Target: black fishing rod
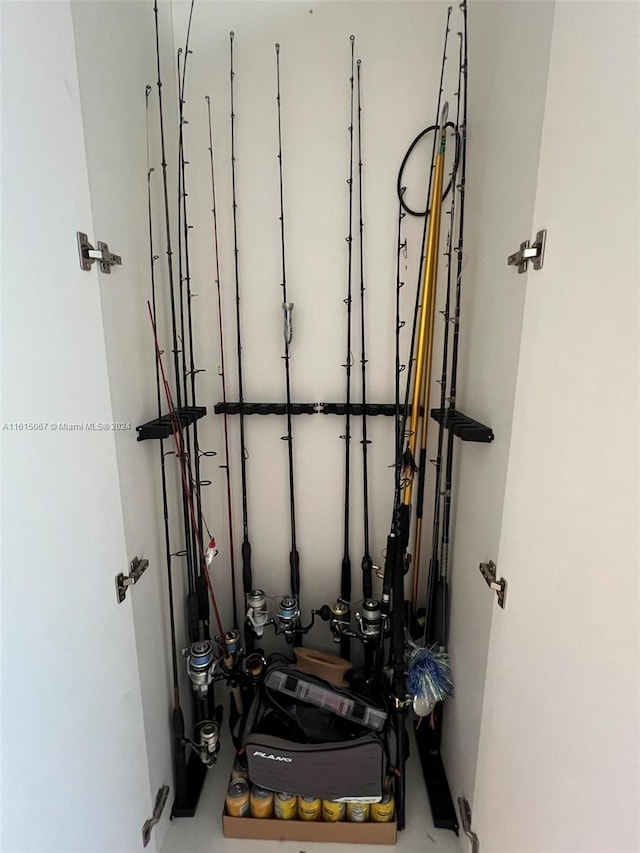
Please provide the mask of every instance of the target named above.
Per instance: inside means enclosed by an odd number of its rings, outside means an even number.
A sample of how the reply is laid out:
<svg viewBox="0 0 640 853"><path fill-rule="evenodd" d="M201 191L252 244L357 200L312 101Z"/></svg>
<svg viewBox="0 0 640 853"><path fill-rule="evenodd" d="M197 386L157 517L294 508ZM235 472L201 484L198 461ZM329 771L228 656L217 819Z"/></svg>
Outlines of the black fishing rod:
<svg viewBox="0 0 640 853"><path fill-rule="evenodd" d="M346 240L348 249L347 296L343 301L347 307L347 334L346 361L343 366L346 370L345 433L342 437L345 441L344 527L343 555L341 567L341 597L344 608L349 608L343 615L346 624L349 620L351 592L350 529L350 497L351 429L351 379L352 357L352 277L353 221L353 174L354 152L354 126L355 36L350 35L351 53L350 102L350 123L348 128L350 143L348 191L348 224L349 232ZM349 636L342 636L340 640L341 656L349 661L351 656L351 644Z"/></svg>
<svg viewBox="0 0 640 853"><path fill-rule="evenodd" d="M358 197L359 239L360 314L361 362L362 386L362 441L363 463L363 524L364 552L361 565L362 575L363 599L370 599L373 594L372 573L373 565L370 553L369 528L369 499L368 462L368 445L372 442L368 439L367 424L366 365L365 292L363 223L363 186L362 135L361 74L361 60L357 60L357 140L358 162Z"/></svg>
<svg viewBox="0 0 640 853"><path fill-rule="evenodd" d="M171 661L173 692L173 705L171 717L172 747L172 763L174 774L174 791L175 795L171 816L192 816L195 812L206 770L204 761L213 762L217 753L218 722L203 719L201 706L196 699L195 706L200 722L196 724L198 745L186 737L184 715L181 704L173 580L173 557L184 556L184 552L173 553L170 535L166 458L171 452L165 450L164 439L159 439L162 506L171 651ZM157 309L157 293L155 265L159 257L154 250L154 240L151 191L151 175L154 170L150 165L149 124L149 97L152 87L146 86L147 170L147 182L149 257L152 305L150 309L155 317ZM158 419L163 416L161 389L161 366L156 356L156 390ZM194 747L194 752L187 757L187 744ZM162 383L166 385L166 378L163 371ZM170 411L173 423L176 413ZM170 245L169 241L169 264L171 264ZM180 457L176 449L176 457L180 463ZM183 494L183 506L187 503ZM178 353L174 347L174 357Z"/></svg>
<svg viewBox="0 0 640 853"><path fill-rule="evenodd" d="M245 434L241 330L239 272L236 179L235 130L235 103L234 99L235 79L233 56L234 31L230 35L230 64L231 150L232 205L233 223L234 269L236 312L236 331L237 353L240 441L241 481L243 537L241 549L243 588L246 600L252 591L251 547L248 532L247 474L246 467L247 452ZM245 620L245 645L248 650L252 650L255 640L255 632L250 622Z"/></svg>
<svg viewBox="0 0 640 853"><path fill-rule="evenodd" d="M434 591L436 582L439 577L440 522L442 501L443 460L445 428L443 419L439 424L435 465L435 472L431 551L428 574L426 602L426 616L429 636L433 631L439 633L435 627L434 620L437 615L438 608L434 606ZM451 299L453 268L453 246L456 210L456 191L452 195L449 211L450 225L447 240L446 259L446 288L445 307L443 311L444 324L441 378L439 379L440 389L440 409L444 412L447 402L447 375L449 363L449 336L451 317Z"/></svg>
<svg viewBox="0 0 640 853"><path fill-rule="evenodd" d="M164 440L160 439L159 443L160 455L161 485L164 534L170 633L174 707L174 713L182 716L178 670L177 647L172 571L172 562L173 554L171 546L170 537L166 467ZM157 307L155 265L160 256L155 255L154 246L152 207L151 177L154 170L150 165L149 124L149 98L151 91L151 86L146 86L146 125L147 147L147 185L149 261L153 313L155 317ZM156 359L156 389L158 418L162 417L162 403L159 366ZM184 744L181 750L184 754Z"/></svg>
<svg viewBox="0 0 640 853"><path fill-rule="evenodd" d="M464 226L466 177L468 94L467 88L468 72L468 14L467 3L463 2L460 7L463 15L463 31L460 35L460 67L458 83L458 97L462 102L462 121L459 125L459 133L461 144L460 173L457 188L459 194L458 239L455 248L456 257L455 304L453 322L453 337L449 393L445 427L448 428L456 405L461 297L461 289L464 264ZM440 561L433 612L428 614L432 632L433 642L437 642L445 649L447 644L448 592L447 582L448 575L454 452L454 434L452 429L448 429L442 522L442 536L440 554Z"/></svg>
<svg viewBox="0 0 640 853"><path fill-rule="evenodd" d="M286 396L287 434L281 438L287 442L288 456L289 499L291 544L289 557L291 594L300 607L300 583L299 556L297 548L294 475L293 442L290 370L290 348L293 332L292 315L294 304L288 301L287 292L285 237L284 200L282 141L280 73L280 45L276 43L275 47L276 59L278 144L280 223L281 247L282 298L285 378ZM302 636L300 632L294 632L293 640L295 645L299 644Z"/></svg>
<svg viewBox="0 0 640 853"><path fill-rule="evenodd" d="M182 244L179 256L184 263L181 273L181 305L184 309L181 315L181 326L183 338L183 368L185 399L195 410L197 406L196 391L196 375L204 370L195 368L192 301L195 296L191 286L190 253L189 243L191 226L189 225L187 204L186 167L184 128L188 123L184 111L188 56L192 54L189 45L194 4L192 0L190 9L181 74L180 69L180 56L183 51L178 50L179 135L178 182L178 234L182 233ZM201 489L211 484L210 480L202 480L200 461L202 456L213 456L216 452L200 450L196 419L192 426L193 434L193 444L188 430L186 434L186 448L191 496L195 501L197 528L192 530L192 552L195 558L202 550L195 541L196 536L201 545L204 541L205 530L209 541L208 555L215 546L211 532L207 526L202 509ZM209 599L205 574L206 566L201 563L196 579L196 595L190 599L190 622L197 633L192 639L209 639ZM186 341L184 337L184 324L186 318Z"/></svg>
<svg viewBox="0 0 640 853"><path fill-rule="evenodd" d="M174 379L176 395L176 406L179 411L183 404L183 392L182 388L183 374L180 367L181 348L178 342L178 321L171 230L171 221L169 209L169 198L162 90L161 63L158 9L157 0L154 0L155 35L156 45L157 78L163 195L168 283L169 288ZM183 525L185 533L185 549L182 555L186 558L187 572L187 606L190 638L198 629L192 617L197 607L197 595L196 588L197 578L193 547L193 539L190 531L188 506L184 495L182 495Z"/></svg>
<svg viewBox="0 0 640 853"><path fill-rule="evenodd" d="M236 598L235 549L234 544L232 499L229 444L228 415L226 409L227 400L224 345L222 301L221 293L217 217L216 190L210 97L206 95L205 99L207 104L209 141L209 146L212 198L213 230L213 237L215 261L215 281L217 298L220 359L220 368L219 373L221 380L222 400L225 407L223 417L223 425L225 456L224 464L220 466L225 470L227 499L227 513L230 563L232 588L233 624L235 628L239 626Z"/></svg>

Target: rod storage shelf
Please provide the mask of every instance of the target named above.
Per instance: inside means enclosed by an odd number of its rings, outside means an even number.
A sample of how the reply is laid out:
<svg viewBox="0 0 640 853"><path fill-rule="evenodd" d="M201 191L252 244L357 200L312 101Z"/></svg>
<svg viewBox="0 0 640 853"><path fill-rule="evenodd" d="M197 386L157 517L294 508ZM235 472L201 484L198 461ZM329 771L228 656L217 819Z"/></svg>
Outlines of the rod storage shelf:
<svg viewBox="0 0 640 853"><path fill-rule="evenodd" d="M358 402L350 404L330 402L318 402L314 403L291 403L291 415L312 415L316 414L344 416L348 412L353 416L362 416L364 407L367 416L382 416L393 417L396 413L395 403L368 403L364 406ZM435 408L430 411L432 419L450 429L454 435L464 441L490 443L495 437L492 429L457 410L452 410ZM243 415L285 415L287 411L287 403L263 402L245 402L242 407ZM238 402L217 402L214 407L215 414L239 415L242 405ZM407 411L411 412L411 405Z"/></svg>
<svg viewBox="0 0 640 853"><path fill-rule="evenodd" d="M491 428L475 420L455 409L451 411L447 409L436 408L431 410L431 416L436 422L445 424L443 425L452 431L454 435L464 441L487 443L493 442L495 436Z"/></svg>
<svg viewBox="0 0 640 853"><path fill-rule="evenodd" d="M136 427L138 435L137 440L140 441L154 439L164 439L170 437L173 431L172 422L172 415L167 414ZM179 423L180 429L189 426L207 414L207 408L204 406L185 406L175 410L175 414Z"/></svg>
<svg viewBox="0 0 640 853"><path fill-rule="evenodd" d="M363 405L359 403L350 404L329 402L318 402L314 403L291 403L291 415L307 414L344 415L348 413L354 416L363 416ZM272 414L283 415L287 413L286 403L266 403L244 402L242 412L246 415L268 415ZM368 416L394 416L396 412L395 403L367 403L364 410ZM214 413L219 414L239 415L241 406L239 402L218 402L214 408Z"/></svg>

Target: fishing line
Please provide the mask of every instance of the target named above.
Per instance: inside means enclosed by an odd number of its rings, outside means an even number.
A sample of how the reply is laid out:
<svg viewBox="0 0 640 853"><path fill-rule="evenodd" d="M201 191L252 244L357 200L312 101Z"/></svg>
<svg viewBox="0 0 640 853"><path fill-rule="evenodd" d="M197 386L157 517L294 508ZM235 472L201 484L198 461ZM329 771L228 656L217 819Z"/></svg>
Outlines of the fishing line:
<svg viewBox="0 0 640 853"><path fill-rule="evenodd" d="M291 592L299 606L300 586L299 557L297 548L294 476L293 442L290 371L290 347L293 333L292 314L294 305L288 301L287 292L285 237L284 198L282 142L280 74L280 45L275 43L276 60L278 144L279 184L281 252L283 329L286 400L287 434L281 438L287 442L288 458L289 500L291 545L289 558L290 568ZM297 631L294 635L294 644L299 644L301 635Z"/></svg>
<svg viewBox="0 0 640 853"><path fill-rule="evenodd" d="M208 120L210 165L212 197L213 231L213 237L215 261L215 281L217 298L220 359L220 367L219 374L221 379L222 399L224 406L223 425L225 456L224 464L219 467L225 469L227 501L227 512L229 543L230 566L232 585L232 601L234 626L239 626L236 598L237 593L235 567L235 552L233 530L233 519L229 443L228 416L226 405L227 401L223 325L222 301L221 294L217 216L216 191L210 96L206 95L205 99L207 104Z"/></svg>
<svg viewBox="0 0 640 853"><path fill-rule="evenodd" d="M347 307L347 336L346 361L343 366L346 371L345 432L343 437L345 442L344 531L343 557L341 567L341 599L348 604L351 599L351 563L349 553L350 515L350 489L351 393L352 343L352 288L353 222L353 176L354 154L354 121L355 35L350 35L351 55L350 98L350 123L348 128L350 144L348 190L348 222L349 232L346 240L348 249L347 296L343 301ZM341 656L349 661L351 652L350 637L342 636L340 640Z"/></svg>

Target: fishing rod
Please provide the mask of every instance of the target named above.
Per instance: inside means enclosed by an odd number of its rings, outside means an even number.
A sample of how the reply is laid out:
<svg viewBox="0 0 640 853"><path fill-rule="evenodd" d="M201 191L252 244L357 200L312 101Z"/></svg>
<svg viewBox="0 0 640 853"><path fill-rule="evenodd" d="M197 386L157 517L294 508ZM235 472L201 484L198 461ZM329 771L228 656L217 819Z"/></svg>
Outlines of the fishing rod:
<svg viewBox="0 0 640 853"><path fill-rule="evenodd" d="M184 111L188 56L192 53L189 46L194 4L192 0L190 8L181 74L180 59L182 48L178 52L179 134L178 171L178 235L182 234L178 263L185 263L180 273L181 299L181 315L181 330L183 338L183 371L185 399L193 408L197 407L196 390L196 375L204 370L195 368L192 301L196 294L192 292L189 244L191 227L188 219L186 175L186 166L184 128L188 123ZM214 456L216 452L200 450L197 421L194 420L192 429L193 449L190 432L186 432L186 450L189 467L191 496L195 500L197 528L192 531L192 554L197 555L200 549L194 540L196 536L202 544L205 530L210 542L212 537L206 523L202 509L201 489L211 484L210 480L202 480L200 461L202 457ZM196 594L190 598L190 620L198 635L192 634L192 639L209 639L209 600L204 572L205 568L202 564L195 584ZM186 342L184 336L185 313L186 317ZM200 633L199 624L203 627Z"/></svg>
<svg viewBox="0 0 640 853"><path fill-rule="evenodd" d="M427 475L427 444L430 420L430 397L437 275L439 251L439 243L432 247L434 268L431 274L433 283L429 301L429 321L426 360L420 397L423 413L421 425L420 448L418 467L419 471L412 557L413 569L411 603L416 609L420 572L420 562L424 498ZM443 436L443 425L439 424L438 449L435 463L436 469L436 496L434 514L434 535L437 535L439 519L439 497ZM456 195L455 190L451 195L451 200L449 213L451 217L447 250L447 310L448 312L451 278L451 244L455 210L455 199ZM448 324L445 324L444 347L442 373L440 381L441 391L441 407L445 406L446 390L448 339ZM455 162L452 168L451 183L455 177ZM442 133L446 135L446 127L450 124L444 121ZM437 538L435 546L437 551Z"/></svg>
<svg viewBox="0 0 640 853"><path fill-rule="evenodd" d="M446 147L446 128L441 125L446 123L446 116L441 109L450 19L452 8L448 6L437 105L437 113L435 125L440 131L434 136L431 167L429 173L427 202L424 208L427 212L424 223L410 345L406 369L406 382L401 421L396 430L396 437L403 457L396 473L391 528L387 540L382 597L381 603L385 615L389 614L395 561L401 558L404 572L405 557L409 542L411 494L416 465L414 456L424 371L424 355L427 321L429 312L428 295L432 291L433 253L428 250L434 239L436 212L442 203L442 185L436 194L435 184L438 173L436 166L440 164L440 179L444 157L443 151L436 153L437 142ZM399 203L403 211L407 211L403 190L399 195ZM413 382L413 405L408 405ZM406 437L407 443L403 453L401 448Z"/></svg>
<svg viewBox="0 0 640 853"><path fill-rule="evenodd" d="M224 344L222 303L220 277L217 217L216 191L210 96L206 95L205 100L207 104L208 120L210 166L211 176L213 227L213 237L215 261L215 281L217 297L219 342L220 352L220 367L219 374L221 379L222 399L225 406L223 418L223 424L225 459L224 464L220 466L225 470L227 499L227 513L232 591L233 621L234 627L239 626L236 597L235 550L234 545L232 499L230 467L228 417L226 409L227 401Z"/></svg>
<svg viewBox="0 0 640 853"><path fill-rule="evenodd" d="M363 222L362 136L361 73L361 60L357 59L357 136L358 170L359 266L360 288L360 327L361 349L362 397L362 440L363 466L363 518L364 552L361 565L362 573L363 599L369 599L373 596L372 573L373 565L370 553L369 530L369 511L368 446L371 442L368 438L366 405L367 401L366 388L366 367L365 294Z"/></svg>
<svg viewBox="0 0 640 853"><path fill-rule="evenodd" d="M287 434L281 438L287 442L288 458L289 500L291 545L289 554L291 597L296 601L299 611L300 597L300 583L299 556L297 548L294 475L292 415L291 408L290 349L293 333L292 315L294 304L288 301L287 288L285 238L284 197L282 141L280 71L280 45L276 42L275 47L276 60L278 147L279 183L281 254L283 328L286 399ZM293 637L294 646L301 643L301 632L295 631Z"/></svg>
<svg viewBox="0 0 640 853"><path fill-rule="evenodd" d="M468 44L467 40L468 16L467 2L463 2L460 7L463 15L463 31L460 35L460 68L458 84L458 96L462 101L462 122L459 126L461 145L460 175L457 187L459 195L458 236L455 252L457 256L455 288L455 304L453 322L453 338L450 381L446 421L445 426L448 430L442 523L442 533L436 602L437 606L429 621L432 627L432 639L446 649L447 642L448 598L447 580L448 576L454 451L454 432L449 426L456 403L462 278L464 266L464 227L466 176L468 95L467 85L468 75Z"/></svg>
<svg viewBox="0 0 640 853"><path fill-rule="evenodd" d="M185 728L183 712L181 706L178 666L174 595L173 591L172 564L173 555L170 538L166 465L166 456L162 437L159 443L163 521L171 651L171 658L173 689L173 704L172 721L174 752L174 764L176 775L176 798L180 799L187 787L186 772L186 753L183 741ZM155 317L157 304L155 266L158 257L154 250L151 183L151 175L154 170L150 165L149 124L149 98L152 88L147 85L146 90L147 179L149 262L153 313ZM156 375L156 389L158 418L162 418L162 408L159 366L156 359L155 371Z"/></svg>
<svg viewBox="0 0 640 853"><path fill-rule="evenodd" d="M170 215L169 208L169 198L162 86L158 4L154 1L154 8L159 118L164 215L167 267L171 323L173 366L177 408L181 410L183 403L182 381L183 373L180 368L180 355L182 351L178 342L178 323ZM189 634L192 639L197 632L197 625L192 617L197 607L197 596L196 587L197 579L187 503L183 494L182 501L183 526L185 533L185 548L184 553L187 569L187 607L189 626Z"/></svg>
<svg viewBox="0 0 640 853"><path fill-rule="evenodd" d="M344 438L345 442L344 529L343 557L341 567L341 601L335 607L340 609L343 625L348 626L350 619L351 581L351 564L349 552L350 521L351 405L352 332L352 265L353 243L353 177L354 155L354 89L355 67L355 35L350 35L351 54L350 99L350 123L348 128L350 144L348 190L348 235L346 239L348 250L347 295L343 301L347 307L347 339L345 369L346 373L345 430ZM340 638L340 651L343 658L350 660L351 654L351 639L345 635Z"/></svg>
<svg viewBox="0 0 640 853"><path fill-rule="evenodd" d="M405 768L407 748L406 715L408 704L405 680L405 634L404 577L409 534L411 498L415 469L415 450L418 419L420 414L427 345L427 333L432 324L432 306L436 281L440 212L442 201L442 180L446 143L447 103L440 111L451 7L448 8L437 111L438 134L434 139L434 151L438 140L439 148L429 173L429 194L427 198L427 209L431 212L425 219L411 344L409 352L407 383L401 429L397 429L396 438L407 436L407 445L396 476L391 529L388 537L385 558L382 601L383 614L391 616L391 651L390 660L393 673L391 687L396 739L396 759L397 773L395 783L398 829L403 828L405 823ZM413 390L409 430L405 427L413 372ZM416 355L412 366L412 358L417 340Z"/></svg>
<svg viewBox="0 0 640 853"><path fill-rule="evenodd" d="M166 461L167 453L164 446L164 438L159 439L162 505L171 649L171 661L173 692L173 704L171 722L175 798L172 808L172 816L192 816L195 812L206 769L216 763L219 747L219 721L205 718L210 715L200 714L194 729L194 739L186 737L184 715L181 704L178 663L175 606L172 571L174 554L171 545L169 518ZM154 170L150 163L149 124L149 98L152 88L147 85L145 101L147 150L147 183L149 262L152 305L148 303L150 312L155 316L157 305L157 292L155 266L160 257L155 254L152 209L151 177ZM156 391L158 418L162 418L161 380L160 367L156 357ZM188 761L186 748L189 744L193 749L193 754ZM163 372L163 382L167 382Z"/></svg>
<svg viewBox="0 0 640 853"><path fill-rule="evenodd" d="M414 695L413 708L418 717L435 714L436 706L452 693L453 687L450 662L444 650L444 643L436 640L441 635L435 621L446 617L446 591L442 589L438 556L440 545L440 514L443 495L442 488L444 433L444 421L440 420L439 425L435 469L433 521L426 601L424 637L422 647L410 640L410 656L407 677L407 689ZM447 239L446 261L447 273L445 307L442 313L445 322L443 338L442 367L440 380L440 409L444 411L447 399L447 381L449 341L453 262L453 244L456 221L456 190L452 195L448 212L450 222ZM416 522L414 545L414 559L418 562L420 554L420 529ZM426 438L423 433L423 441L421 449L421 465L426 465ZM434 716L428 740L433 741L436 725ZM412 602L416 601L417 591L414 585ZM414 583L418 575L418 565L415 566ZM459 103L458 99L456 125L459 120ZM439 626L444 629L444 620Z"/></svg>
<svg viewBox="0 0 640 853"><path fill-rule="evenodd" d="M232 206L235 296L236 308L236 331L238 379L241 479L243 537L241 549L243 588L249 615L245 621L245 645L248 650L253 650L256 635L254 619L258 618L263 624L267 617L265 596L261 590L253 590L252 583L251 550L248 529L247 474L246 467L247 451L245 434L241 331L237 210L235 134L235 77L233 52L234 32L229 33L230 43L230 94Z"/></svg>
<svg viewBox="0 0 640 853"><path fill-rule="evenodd" d="M171 422L176 458L178 459L183 491L188 504L190 523L195 532L198 528L198 523L189 482L189 475L186 458L183 433L178 413L174 405L169 384L166 378L162 358L162 350L160 349L155 319L151 304L148 300L147 305L154 338L156 356ZM204 573L220 636L219 640L226 654L226 637L208 570L213 554L205 552L202 542L197 539L200 555L204 568ZM215 540L211 539L209 549L215 549Z"/></svg>
<svg viewBox="0 0 640 853"><path fill-rule="evenodd" d="M371 442L368 437L367 422L366 346L365 311L364 235L363 204L362 117L361 76L361 60L358 58L356 66L357 75L356 90L358 177L358 206L359 252L358 261L360 284L360 328L362 399L362 441L363 499L363 555L361 563L362 577L363 613L370 615L373 608L373 563L370 553L369 516L368 446ZM375 646L371 642L364 642L364 660L366 673L370 673L374 670ZM379 604L376 600L376 612L379 612Z"/></svg>

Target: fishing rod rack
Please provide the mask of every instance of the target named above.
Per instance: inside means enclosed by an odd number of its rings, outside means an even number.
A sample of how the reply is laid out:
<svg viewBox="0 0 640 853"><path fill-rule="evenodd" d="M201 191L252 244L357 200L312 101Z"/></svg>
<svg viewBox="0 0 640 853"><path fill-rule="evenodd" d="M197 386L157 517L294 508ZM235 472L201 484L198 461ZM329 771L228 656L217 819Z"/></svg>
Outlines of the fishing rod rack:
<svg viewBox="0 0 640 853"><path fill-rule="evenodd" d="M208 409L204 406L184 406L177 408L173 414L167 414L147 422L136 427L138 441L154 439L164 439L168 438L172 435L174 418L176 420L180 429L186 428L205 416Z"/></svg>
<svg viewBox="0 0 640 853"><path fill-rule="evenodd" d="M396 415L396 406L392 403L368 403L364 406L357 403L317 403L292 403L290 407L290 415L311 415L318 414L343 416L348 413L354 416L381 416L392 417ZM473 419L456 409L433 408L430 413L433 420L451 430L455 436L464 441L483 443L491 443L495 437L492 428ZM217 402L214 407L214 414L240 415L241 411L245 415L287 415L287 403L246 402L242 405L238 402ZM145 438L157 437L152 435L145 435ZM138 426L138 431L145 428ZM146 427L156 422L150 422Z"/></svg>

